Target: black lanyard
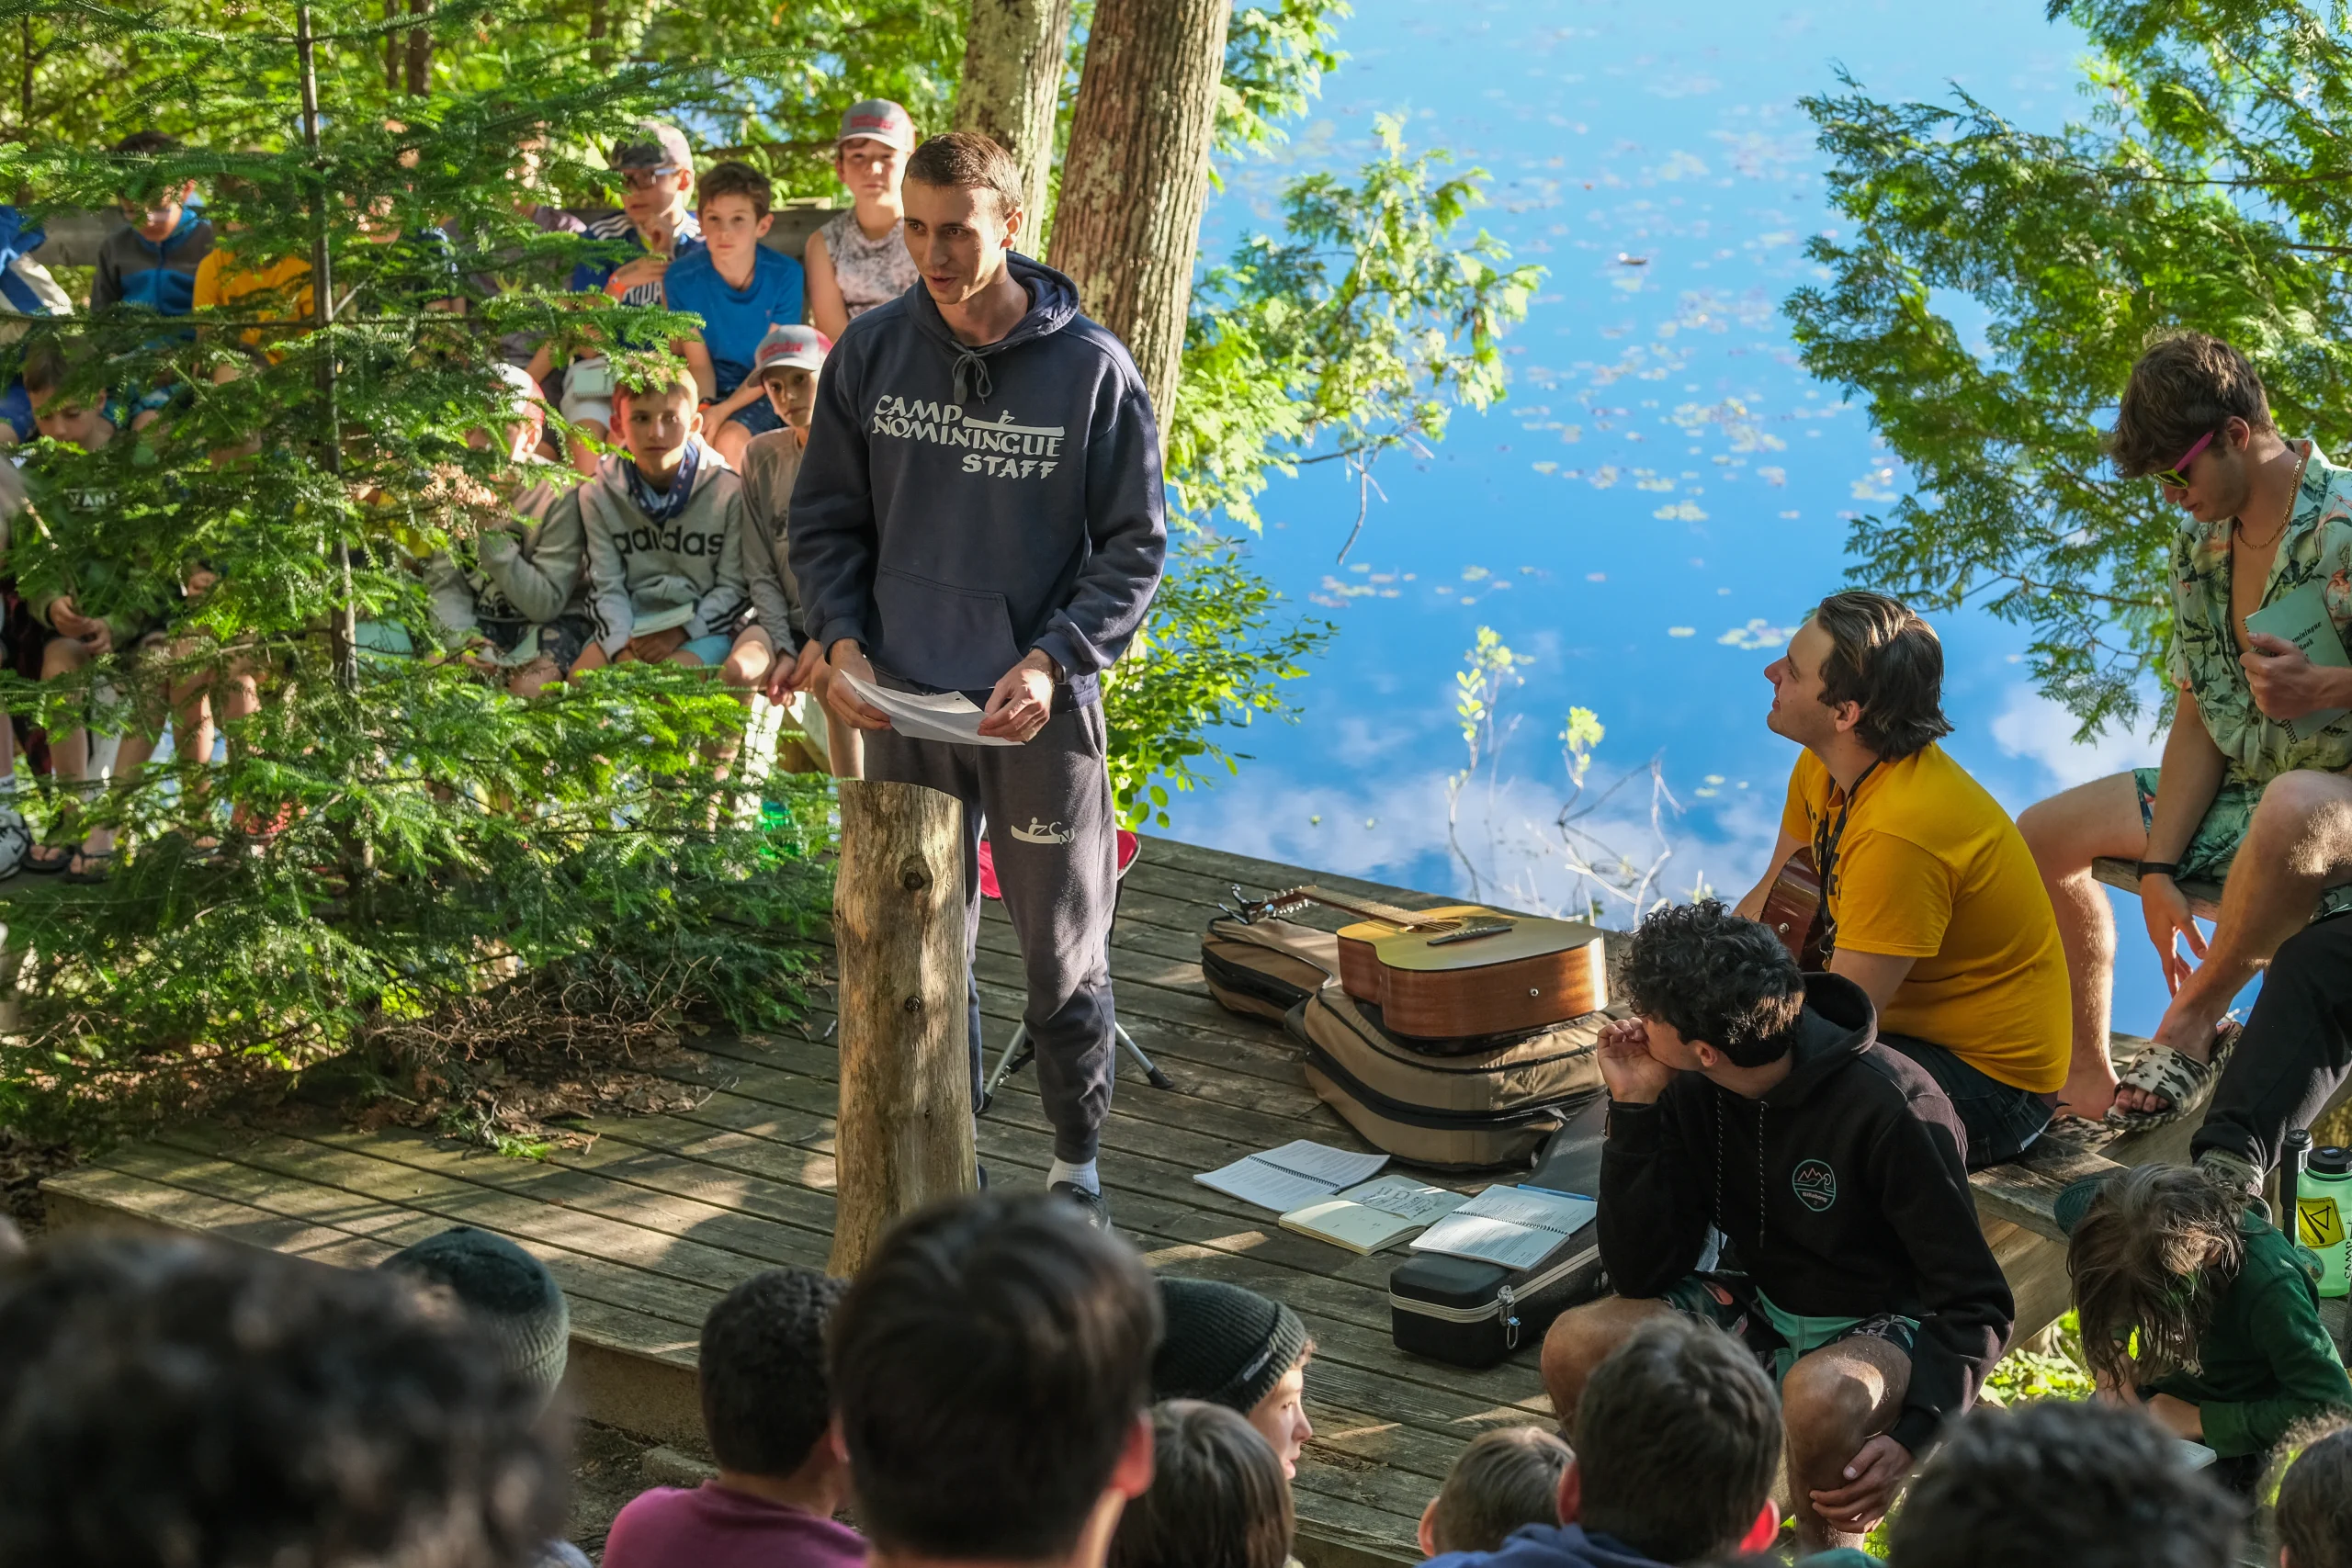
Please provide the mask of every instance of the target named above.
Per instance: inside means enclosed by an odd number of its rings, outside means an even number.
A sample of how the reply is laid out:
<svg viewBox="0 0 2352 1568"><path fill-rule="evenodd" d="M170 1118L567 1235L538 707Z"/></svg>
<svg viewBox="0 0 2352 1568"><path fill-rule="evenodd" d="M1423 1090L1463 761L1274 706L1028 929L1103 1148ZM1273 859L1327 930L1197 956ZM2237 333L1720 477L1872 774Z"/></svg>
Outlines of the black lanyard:
<svg viewBox="0 0 2352 1568"><path fill-rule="evenodd" d="M1821 954L1825 965L1835 950L1837 924L1830 903L1836 890L1836 861L1850 811L1860 788L1880 762L1874 757L1847 791L1836 820L1824 837L1817 824L1813 853L1821 883Z"/></svg>

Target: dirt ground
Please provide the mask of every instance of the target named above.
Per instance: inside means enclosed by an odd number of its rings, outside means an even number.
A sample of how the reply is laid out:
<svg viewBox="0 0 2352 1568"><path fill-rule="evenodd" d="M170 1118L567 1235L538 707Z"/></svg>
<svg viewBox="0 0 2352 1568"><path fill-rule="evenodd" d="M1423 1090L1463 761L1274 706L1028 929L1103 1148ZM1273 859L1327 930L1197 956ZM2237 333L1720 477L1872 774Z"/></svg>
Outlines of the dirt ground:
<svg viewBox="0 0 2352 1568"><path fill-rule="evenodd" d="M600 1560L613 1518L630 1499L654 1485L695 1486L714 1472L704 1458L662 1446L599 1423L581 1421L575 1431L572 1497L568 1538L592 1559Z"/></svg>

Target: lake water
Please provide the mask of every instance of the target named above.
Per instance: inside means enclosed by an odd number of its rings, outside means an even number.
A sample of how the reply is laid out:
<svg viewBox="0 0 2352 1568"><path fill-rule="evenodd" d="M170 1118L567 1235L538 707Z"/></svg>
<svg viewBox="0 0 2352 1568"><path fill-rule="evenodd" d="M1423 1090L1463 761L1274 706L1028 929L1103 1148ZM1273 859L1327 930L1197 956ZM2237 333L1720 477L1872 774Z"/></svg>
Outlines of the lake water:
<svg viewBox="0 0 2352 1568"><path fill-rule="evenodd" d="M1654 757L1679 810L1668 815L1662 885L1684 896L1702 884L1734 898L1754 882L1770 846L1794 750L1764 729L1765 668L1810 604L1842 583L1849 522L1902 493L1905 471L1876 445L1866 411L1812 380L1796 362L1779 302L1823 272L1803 255L1807 236L1836 228L1802 95L1834 90L1840 63L1878 97L1944 98L1954 82L2028 126L2081 117L2079 35L2043 21L2041 0L1781 6L1709 0L1360 0L1339 41L1349 56L1281 155L1233 169L1204 225L1204 254L1221 258L1245 231L1275 227L1281 183L1306 168L1352 169L1372 155L1374 115L1408 113L1413 146L1443 146L1493 175L1483 225L1550 274L1527 321L1510 336L1510 396L1486 415L1462 413L1428 459L1393 453L1374 471L1383 491L1345 565L1335 559L1357 514L1356 488L1331 465L1272 485L1253 560L1299 608L1340 624L1339 638L1294 692L1304 716L1237 736L1253 760L1214 790L1176 798L1171 831L1194 842L1435 890L1470 890L1471 877L1449 846L1446 779L1464 764L1453 677L1484 626L1531 663L1505 711L1518 717L1498 776L1465 795L1458 834L1487 873L1557 901L1571 878L1535 854L1566 794L1557 735L1571 706L1593 708L1605 728L1591 783L1636 773L1587 824L1638 860L1650 857L1647 767ZM1934 617L1947 651L1948 748L2013 811L2058 788L2157 757L2156 740L2121 734L2077 747L2072 720L2031 689L2019 630L1966 613ZM2116 1022L2144 1032L2161 1012L2163 982L2127 905Z"/></svg>

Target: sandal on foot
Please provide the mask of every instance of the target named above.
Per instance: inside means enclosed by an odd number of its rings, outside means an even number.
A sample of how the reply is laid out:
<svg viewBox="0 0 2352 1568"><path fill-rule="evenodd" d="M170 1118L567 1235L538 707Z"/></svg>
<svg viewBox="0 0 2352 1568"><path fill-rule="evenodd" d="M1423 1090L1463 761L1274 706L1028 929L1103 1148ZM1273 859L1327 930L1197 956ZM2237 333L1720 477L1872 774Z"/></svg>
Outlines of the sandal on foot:
<svg viewBox="0 0 2352 1568"><path fill-rule="evenodd" d="M2233 1021L2216 1032L2211 1060L2202 1063L2171 1047L2152 1043L2142 1050L2119 1077L2118 1089L2129 1088L2163 1097L2170 1102L2165 1109L2154 1111L2127 1111L2110 1108L2107 1120L2128 1132L2143 1132L2166 1125L2201 1110L2237 1042L2242 1029Z"/></svg>
<svg viewBox="0 0 2352 1568"><path fill-rule="evenodd" d="M20 869L27 874L40 875L54 875L67 871L74 855L80 852L78 842L69 840L64 842L43 841L28 852Z"/></svg>
<svg viewBox="0 0 2352 1568"><path fill-rule="evenodd" d="M81 885L96 885L107 882L115 855L113 852L95 852L85 849L76 852L73 859L82 863L65 870L63 879L66 883Z"/></svg>

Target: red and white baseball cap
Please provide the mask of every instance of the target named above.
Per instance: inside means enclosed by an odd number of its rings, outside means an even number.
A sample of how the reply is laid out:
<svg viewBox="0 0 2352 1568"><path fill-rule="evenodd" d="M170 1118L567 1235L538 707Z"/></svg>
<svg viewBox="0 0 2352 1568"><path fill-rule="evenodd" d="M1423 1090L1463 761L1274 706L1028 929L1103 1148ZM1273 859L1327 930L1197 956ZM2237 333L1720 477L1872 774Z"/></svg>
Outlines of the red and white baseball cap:
<svg viewBox="0 0 2352 1568"><path fill-rule="evenodd" d="M903 153L911 152L916 144L916 129L908 109L892 100L867 99L854 105L842 117L837 145L860 137L880 141Z"/></svg>
<svg viewBox="0 0 2352 1568"><path fill-rule="evenodd" d="M769 371L795 367L819 371L832 345L831 340L813 327L801 324L772 324L754 352L753 376L763 379Z"/></svg>

